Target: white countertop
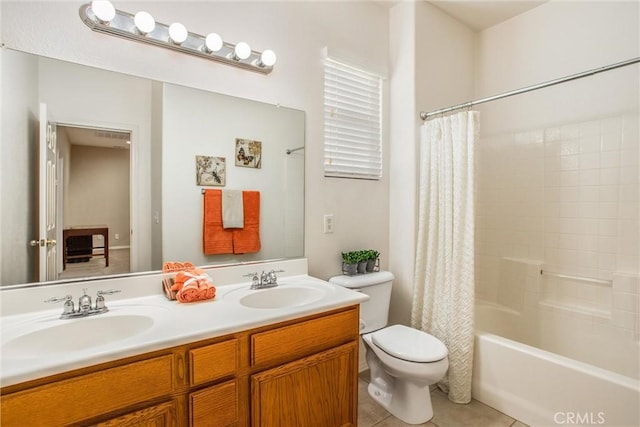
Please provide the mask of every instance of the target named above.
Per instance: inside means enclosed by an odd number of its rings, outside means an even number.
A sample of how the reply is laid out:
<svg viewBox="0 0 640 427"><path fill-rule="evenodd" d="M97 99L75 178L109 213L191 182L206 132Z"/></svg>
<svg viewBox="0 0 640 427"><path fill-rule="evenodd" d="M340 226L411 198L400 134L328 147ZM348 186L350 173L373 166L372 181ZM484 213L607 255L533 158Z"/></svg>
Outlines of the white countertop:
<svg viewBox="0 0 640 427"><path fill-rule="evenodd" d="M306 304L281 308L251 308L241 305L238 301L242 295L248 294L249 282L217 286L216 299L200 302L184 304L169 300L161 293L132 298L108 300L110 296L106 296L109 312L83 318L67 320L58 319L63 309L60 304L51 309L1 316L0 385L7 386L71 370L237 332L360 303L369 298L365 295L304 274L279 278L279 289L302 284L320 289L324 295L321 299ZM77 321L81 332L73 334L72 348L78 340L78 348L61 349L59 343L52 343L53 350L40 353L22 354L11 347L12 340L46 328L69 324ZM91 328L91 320L100 318L116 320L123 320L115 317L137 315L153 319L153 326L128 338L110 341ZM86 347L83 340L92 344Z"/></svg>

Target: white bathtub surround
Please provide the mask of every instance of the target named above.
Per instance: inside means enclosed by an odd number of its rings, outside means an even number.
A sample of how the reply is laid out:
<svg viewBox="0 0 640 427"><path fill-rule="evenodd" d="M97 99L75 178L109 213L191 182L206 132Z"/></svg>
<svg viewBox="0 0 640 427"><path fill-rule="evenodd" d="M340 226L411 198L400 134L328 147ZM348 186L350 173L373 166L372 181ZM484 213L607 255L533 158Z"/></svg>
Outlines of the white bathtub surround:
<svg viewBox="0 0 640 427"><path fill-rule="evenodd" d="M497 301L476 296L475 325L477 330L494 334L589 364L636 380L640 378L640 345L640 276L628 273L612 273L613 280L594 280L577 275L561 274L556 275L541 261L503 257L500 261L500 273L498 282L494 288L498 290Z"/></svg>
<svg viewBox="0 0 640 427"><path fill-rule="evenodd" d="M477 335L474 355L473 388L473 397L490 406L533 427L563 425L596 425L612 427L640 426L640 415L638 405L640 398L640 386L637 380L495 335L480 331ZM512 313L502 312L503 320L511 318ZM491 307L478 307L480 312ZM566 422L579 418L581 422Z"/></svg>
<svg viewBox="0 0 640 427"><path fill-rule="evenodd" d="M637 283L640 258L639 160L640 118L638 114L638 76L636 68L606 73L587 82L575 82L573 87L550 89L536 98L532 95L483 107L483 135L477 151L476 266L476 297L518 312L518 321L500 328L482 329L499 335L502 328L508 333L505 337L633 378L639 378L640 300ZM598 88L611 94L629 94L629 99L604 110L593 103L592 110L564 118L542 107L547 99L573 99L576 94L599 100L594 91ZM515 117L509 112L517 109L526 112ZM539 269L552 274L540 275ZM504 123L505 113L511 119Z"/></svg>
<svg viewBox="0 0 640 427"><path fill-rule="evenodd" d="M457 403L468 403L471 399L471 380L473 356L474 256L474 151L479 132L479 116L477 112L468 111L426 121L421 130L419 225L414 278L414 290L412 306L412 325L432 334L442 341L448 347L450 366L447 376L440 384L444 389L448 389L449 399Z"/></svg>
<svg viewBox="0 0 640 427"><path fill-rule="evenodd" d="M640 342L640 275L618 273L613 275L612 304L612 323L614 327L618 328L629 337L633 337L633 339L636 343Z"/></svg>
<svg viewBox="0 0 640 427"><path fill-rule="evenodd" d="M542 301L538 304L534 293L528 293L531 299L525 301L524 311L520 312L503 305L476 299L475 322L477 333L474 351L473 397L532 426L560 425L567 413L600 416L604 419L598 425L615 427L640 425L639 402L640 396L638 341L633 340L634 327L631 323L636 318L632 310L637 306L640 280L635 276L616 274L614 278L614 301L612 318L608 320L572 310L566 306L553 307ZM528 268L532 267L523 260L522 265Z"/></svg>

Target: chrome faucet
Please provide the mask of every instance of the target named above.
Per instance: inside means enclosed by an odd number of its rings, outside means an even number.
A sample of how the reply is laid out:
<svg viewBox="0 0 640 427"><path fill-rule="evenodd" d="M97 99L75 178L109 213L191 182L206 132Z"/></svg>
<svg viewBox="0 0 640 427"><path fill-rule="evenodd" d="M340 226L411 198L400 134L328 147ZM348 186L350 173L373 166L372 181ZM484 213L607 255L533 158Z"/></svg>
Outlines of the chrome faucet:
<svg viewBox="0 0 640 427"><path fill-rule="evenodd" d="M87 288L83 289L84 293L79 299L78 304L78 308L79 312L83 314L87 314L91 308L91 298L87 293Z"/></svg>
<svg viewBox="0 0 640 427"><path fill-rule="evenodd" d="M285 270L271 270L268 272L262 271L260 275L256 272L245 275L242 277L252 277L252 284L250 289L262 289L274 287L278 286L276 273L283 272Z"/></svg>
<svg viewBox="0 0 640 427"><path fill-rule="evenodd" d="M85 287L84 294L78 299L78 308L76 311L72 299L74 298L69 294L63 297L53 297L44 301L48 303L52 303L64 301L63 312L60 317L60 319L69 319L89 316L104 313L108 311L108 309L105 304L104 295L108 295L120 292L120 290L113 289L97 292L97 296L94 307L93 305L92 307L91 298L87 293L87 289Z"/></svg>

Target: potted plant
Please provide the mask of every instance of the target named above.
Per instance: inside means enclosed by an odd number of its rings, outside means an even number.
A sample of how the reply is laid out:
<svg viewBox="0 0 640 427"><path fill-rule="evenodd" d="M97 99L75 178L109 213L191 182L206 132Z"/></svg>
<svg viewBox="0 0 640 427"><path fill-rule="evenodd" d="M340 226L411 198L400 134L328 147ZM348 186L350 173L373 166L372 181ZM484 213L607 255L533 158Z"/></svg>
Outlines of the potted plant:
<svg viewBox="0 0 640 427"><path fill-rule="evenodd" d="M368 251L364 250L358 250L360 251L356 251L357 255L357 263L358 261L357 271L360 275L366 273L366 270L368 258Z"/></svg>
<svg viewBox="0 0 640 427"><path fill-rule="evenodd" d="M347 275L353 275L357 274L357 270L359 258L358 254L354 250L349 252L342 252L342 262L343 260L342 267L343 273Z"/></svg>
<svg viewBox="0 0 640 427"><path fill-rule="evenodd" d="M366 251L367 255L366 273L367 272L373 272L375 269L380 253L375 250L371 249Z"/></svg>

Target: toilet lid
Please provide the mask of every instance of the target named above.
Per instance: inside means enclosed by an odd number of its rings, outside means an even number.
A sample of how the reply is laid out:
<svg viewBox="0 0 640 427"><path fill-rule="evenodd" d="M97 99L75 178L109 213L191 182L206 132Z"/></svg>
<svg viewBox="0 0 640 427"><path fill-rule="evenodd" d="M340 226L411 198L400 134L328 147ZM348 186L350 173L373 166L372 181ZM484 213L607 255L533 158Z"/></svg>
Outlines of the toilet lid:
<svg viewBox="0 0 640 427"><path fill-rule="evenodd" d="M390 355L407 361L420 362L435 362L444 359L448 354L448 350L442 342L433 336L425 332L402 325L393 325L377 331L372 334L372 340L375 345Z"/></svg>

